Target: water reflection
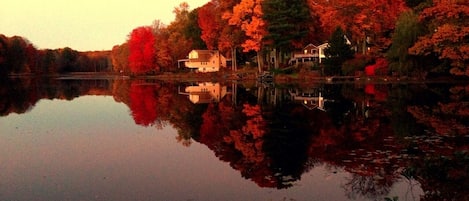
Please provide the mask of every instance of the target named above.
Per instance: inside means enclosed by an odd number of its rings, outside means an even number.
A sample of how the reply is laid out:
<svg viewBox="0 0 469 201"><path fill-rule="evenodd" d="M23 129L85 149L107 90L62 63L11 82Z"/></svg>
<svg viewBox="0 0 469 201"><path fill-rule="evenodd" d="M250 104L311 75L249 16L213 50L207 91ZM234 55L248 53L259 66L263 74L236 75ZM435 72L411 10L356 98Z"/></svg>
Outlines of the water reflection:
<svg viewBox="0 0 469 201"><path fill-rule="evenodd" d="M243 177L261 187L280 189L292 188L313 170L326 167L331 174L349 173L343 183L344 193L347 199L359 199L382 200L386 197L403 196L393 194L395 185L405 183L409 186L421 188L425 194L415 196L415 200L468 200L469 168L469 84L323 84L276 86L211 83L165 83L152 80L132 80L126 79L100 80L15 79L2 81L0 92L0 115L6 117L12 113L25 113L32 110L40 99L73 100L77 97L88 95L112 96L115 101L126 105L135 124L144 127L165 128L169 125L176 129L178 142L187 147L195 144L202 144L209 148L219 160L226 163Z"/></svg>
<svg viewBox="0 0 469 201"><path fill-rule="evenodd" d="M201 82L203 83L199 83L189 86L185 86L184 88L184 92L180 92L179 94L186 95L188 96L190 101L195 104L204 104L214 102L219 102L227 93L227 86L224 86L219 83L205 82Z"/></svg>

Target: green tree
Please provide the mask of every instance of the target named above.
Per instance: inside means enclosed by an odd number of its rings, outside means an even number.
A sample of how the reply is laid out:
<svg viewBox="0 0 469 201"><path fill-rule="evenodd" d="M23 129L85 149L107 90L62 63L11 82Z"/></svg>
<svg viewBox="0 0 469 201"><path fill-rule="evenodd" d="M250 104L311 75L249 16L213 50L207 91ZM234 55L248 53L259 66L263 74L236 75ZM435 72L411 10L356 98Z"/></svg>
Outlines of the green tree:
<svg viewBox="0 0 469 201"><path fill-rule="evenodd" d="M192 49L206 49L206 46L204 42L201 38L201 29L198 24L198 16L199 8L193 10L188 13L188 18L186 24L187 25L183 28L183 32L185 37L186 38L192 42Z"/></svg>
<svg viewBox="0 0 469 201"><path fill-rule="evenodd" d="M344 32L341 27L337 27L330 38L329 45L324 51L326 57L324 60L325 68L324 72L328 75L341 75L341 66L345 61L350 59L354 57L354 53L350 46L347 42Z"/></svg>
<svg viewBox="0 0 469 201"><path fill-rule="evenodd" d="M409 55L408 50L418 39L419 36L423 34L423 29L422 25L418 22L418 15L411 10L401 14L396 24L396 28L392 38L392 45L387 53L387 57L390 62L390 66L391 70L395 71L402 75L407 74L411 71L413 67L417 66L417 56Z"/></svg>
<svg viewBox="0 0 469 201"><path fill-rule="evenodd" d="M308 34L309 32L310 22L313 21L306 0L264 0L262 5L263 13L264 13L263 18L266 22L267 35L263 38L267 43L271 45L271 48L276 50L275 61L275 68L279 68L279 54L282 52L289 52L295 48L303 45L302 43Z"/></svg>

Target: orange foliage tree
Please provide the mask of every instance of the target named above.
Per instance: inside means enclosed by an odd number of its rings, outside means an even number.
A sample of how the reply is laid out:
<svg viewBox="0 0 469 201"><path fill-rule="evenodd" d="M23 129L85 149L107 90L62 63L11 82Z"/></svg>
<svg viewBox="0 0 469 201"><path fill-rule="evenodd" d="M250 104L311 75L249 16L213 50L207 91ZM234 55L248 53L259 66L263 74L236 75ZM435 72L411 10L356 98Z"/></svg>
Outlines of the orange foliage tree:
<svg viewBox="0 0 469 201"><path fill-rule="evenodd" d="M187 38L184 32L187 28L190 23L189 14L190 14L189 10L189 6L186 2L179 4L179 7L174 8L173 12L175 15L175 20L168 25L167 30L169 34L167 40L168 45L173 64L177 64L176 63L178 59L185 58L192 49L193 43L190 39Z"/></svg>
<svg viewBox="0 0 469 201"><path fill-rule="evenodd" d="M469 75L469 67L468 69L469 60L469 2L464 0L433 0L433 6L424 9L420 14L420 19L422 23L427 24L428 32L429 33L419 38L417 42L409 49L409 53L415 55L428 55L434 53L438 55L440 59L450 60L452 68L450 72L457 75Z"/></svg>
<svg viewBox="0 0 469 201"><path fill-rule="evenodd" d="M144 27L139 27L135 29L131 32L130 37L128 41L129 47L129 56L128 61L131 72L136 73L144 73L148 72L152 70L159 70L155 69L155 47L154 49L155 42L155 38L153 34L152 28L147 26L142 26Z"/></svg>
<svg viewBox="0 0 469 201"><path fill-rule="evenodd" d="M338 25L352 34L352 39L358 43L363 44L362 51L365 52L366 44L367 40L375 38L375 44L380 48L385 48L390 45L391 41L389 36L386 34L394 29L399 14L407 9L403 0L390 1L384 0L308 0L309 6L320 18L321 26L325 32L326 35L330 35Z"/></svg>
<svg viewBox="0 0 469 201"><path fill-rule="evenodd" d="M208 49L217 49L226 54L239 43L240 34L240 30L229 24L228 19L223 17L227 12L228 14L232 12L233 8L240 1L236 0L223 1L219 0L213 0L202 6L198 11L198 24L201 30L201 38L205 43Z"/></svg>
<svg viewBox="0 0 469 201"><path fill-rule="evenodd" d="M198 14L198 24L202 31L201 38L205 43L206 44L208 49L216 49L218 45L218 39L220 35L221 25L221 14L217 8L217 5L212 1L210 1L199 9Z"/></svg>
<svg viewBox="0 0 469 201"><path fill-rule="evenodd" d="M263 66L260 51L262 48L262 42L264 37L267 33L266 28L266 24L263 19L262 4L263 0L242 0L241 2L233 7L233 13L225 13L223 17L228 20L229 24L237 26L242 29L247 37L241 45L244 52L252 51L256 51L258 54L258 63L259 71L261 71L261 67Z"/></svg>
<svg viewBox="0 0 469 201"><path fill-rule="evenodd" d="M160 21L159 20L155 20L152 25L153 33L157 42L155 42L155 64L157 68L167 70L171 70L172 62L171 52L170 49L168 41L169 34L168 30L164 24Z"/></svg>
<svg viewBox="0 0 469 201"><path fill-rule="evenodd" d="M124 44L114 46L111 51L111 59L113 70L116 72L129 72L128 62L129 52L129 48L128 43L122 43Z"/></svg>

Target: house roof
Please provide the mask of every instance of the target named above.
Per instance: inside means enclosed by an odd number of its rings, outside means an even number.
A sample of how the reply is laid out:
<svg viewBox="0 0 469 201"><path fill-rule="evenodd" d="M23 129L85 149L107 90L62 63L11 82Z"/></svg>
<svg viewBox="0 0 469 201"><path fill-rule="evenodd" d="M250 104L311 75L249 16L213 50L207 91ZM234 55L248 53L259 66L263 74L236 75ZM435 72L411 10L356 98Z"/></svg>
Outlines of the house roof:
<svg viewBox="0 0 469 201"><path fill-rule="evenodd" d="M328 44L330 43L325 42L327 43L324 43L320 45L316 46L319 48L325 48L330 45Z"/></svg>
<svg viewBox="0 0 469 201"><path fill-rule="evenodd" d="M194 52L196 52L198 57L196 58L190 58L188 59L192 62L205 62L210 61L210 59L213 55L218 53L218 51L216 50L192 50L190 54Z"/></svg>
<svg viewBox="0 0 469 201"><path fill-rule="evenodd" d="M302 49L306 49L310 47L315 48L317 48L317 46L311 43L307 45Z"/></svg>

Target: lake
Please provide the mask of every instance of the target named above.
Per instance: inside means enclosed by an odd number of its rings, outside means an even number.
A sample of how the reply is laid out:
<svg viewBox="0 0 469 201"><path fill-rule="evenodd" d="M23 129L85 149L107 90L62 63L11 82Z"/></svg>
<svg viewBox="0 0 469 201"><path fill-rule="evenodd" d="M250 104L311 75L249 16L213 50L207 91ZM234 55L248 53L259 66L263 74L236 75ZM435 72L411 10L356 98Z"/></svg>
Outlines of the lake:
<svg viewBox="0 0 469 201"><path fill-rule="evenodd" d="M469 83L320 83L277 85L270 83L214 83L208 82L174 83L116 77L111 79L78 79L65 77L57 79L37 78L18 78L0 81L0 201L97 200L270 200L274 201L293 200L337 201L348 200L469 200Z"/></svg>

